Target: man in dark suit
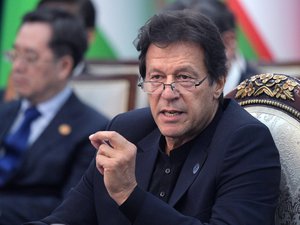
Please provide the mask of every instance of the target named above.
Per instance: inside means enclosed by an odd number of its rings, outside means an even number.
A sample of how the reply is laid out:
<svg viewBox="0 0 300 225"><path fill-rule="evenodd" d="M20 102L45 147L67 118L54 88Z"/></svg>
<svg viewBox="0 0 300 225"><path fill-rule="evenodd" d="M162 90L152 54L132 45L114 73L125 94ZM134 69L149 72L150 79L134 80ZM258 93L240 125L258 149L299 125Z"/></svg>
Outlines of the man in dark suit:
<svg viewBox="0 0 300 225"><path fill-rule="evenodd" d="M142 27L135 43L139 52L141 80L139 85L148 95L150 109L140 109L120 115L112 120L107 131L100 131L90 136L91 142L98 151L96 157L85 174L82 180L58 208L49 216L38 222L27 223L33 225L52 224L127 225L131 224L140 225L197 225L212 224L217 225L258 224L271 225L274 221L274 214L279 193L280 173L280 164L278 151L267 127L253 117L232 100L223 99L222 93L227 69L224 45L216 27L206 17L192 11L169 11L154 16Z"/></svg>
<svg viewBox="0 0 300 225"><path fill-rule="evenodd" d="M41 9L25 15L18 33L12 50L7 53L12 62L12 78L20 100L2 104L0 110L0 225L20 224L24 222L41 218L47 215L58 205L68 192L79 180L95 155L95 151L88 138L91 133L105 128L108 119L85 104L77 98L69 84L69 80L74 68L82 59L87 46L87 39L84 27L81 21L69 13L53 9Z"/></svg>

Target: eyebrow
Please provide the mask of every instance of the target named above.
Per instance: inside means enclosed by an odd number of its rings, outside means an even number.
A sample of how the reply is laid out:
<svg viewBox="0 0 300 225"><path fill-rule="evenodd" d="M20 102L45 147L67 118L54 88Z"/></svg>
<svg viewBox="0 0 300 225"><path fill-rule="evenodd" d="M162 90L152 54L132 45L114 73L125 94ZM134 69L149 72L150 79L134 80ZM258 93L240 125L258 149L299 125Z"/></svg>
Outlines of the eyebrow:
<svg viewBox="0 0 300 225"><path fill-rule="evenodd" d="M155 73L163 73L161 70L157 69L153 68L155 69L151 69L148 73L148 74Z"/></svg>
<svg viewBox="0 0 300 225"><path fill-rule="evenodd" d="M198 74L197 73L194 69L193 67L189 66L184 66L177 68L174 72L174 74L177 74L181 72L189 72L194 74ZM165 73L160 70L161 69L154 68L150 70L149 73L155 73L153 72L163 73Z"/></svg>
<svg viewBox="0 0 300 225"><path fill-rule="evenodd" d="M30 48L20 49L21 48L15 45L13 45L13 49L15 49L17 51L22 51L23 53L30 54L34 54L38 56L40 53L35 50Z"/></svg>
<svg viewBox="0 0 300 225"><path fill-rule="evenodd" d="M198 74L194 69L193 67L189 66L182 66L184 67L177 68L174 73L177 74L181 72L186 72L194 74L192 75L196 75Z"/></svg>

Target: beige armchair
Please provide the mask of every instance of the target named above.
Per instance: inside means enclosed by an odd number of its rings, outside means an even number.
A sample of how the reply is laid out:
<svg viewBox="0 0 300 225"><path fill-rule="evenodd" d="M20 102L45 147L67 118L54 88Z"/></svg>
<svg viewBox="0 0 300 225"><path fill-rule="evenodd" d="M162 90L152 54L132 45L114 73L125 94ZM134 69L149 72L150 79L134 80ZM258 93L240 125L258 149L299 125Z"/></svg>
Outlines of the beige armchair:
<svg viewBox="0 0 300 225"><path fill-rule="evenodd" d="M242 106L255 117L268 126L271 132L280 153L281 164L282 168L281 183L281 192L275 220L277 225L300 225L300 80L290 76L282 74L273 74L267 73L265 74L255 75L239 84L236 89L229 93L226 97L234 98Z"/></svg>

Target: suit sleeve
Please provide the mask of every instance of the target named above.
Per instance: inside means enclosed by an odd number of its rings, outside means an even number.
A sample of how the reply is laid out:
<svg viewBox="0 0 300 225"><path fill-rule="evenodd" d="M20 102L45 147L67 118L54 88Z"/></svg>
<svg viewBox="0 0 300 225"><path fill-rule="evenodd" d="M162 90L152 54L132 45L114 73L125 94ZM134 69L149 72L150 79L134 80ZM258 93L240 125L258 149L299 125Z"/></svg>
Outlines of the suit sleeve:
<svg viewBox="0 0 300 225"><path fill-rule="evenodd" d="M94 148L91 144L87 137L85 137L83 141L82 139L81 142L76 145L76 154L73 155L72 164L71 168L70 166L70 171L67 173L66 182L63 188L63 197L64 197L68 194L69 190L77 184L86 170L88 166L92 160L96 152Z"/></svg>
<svg viewBox="0 0 300 225"><path fill-rule="evenodd" d="M97 225L94 204L93 186L92 184L95 171L96 170L95 165L95 160L92 160L89 167L84 175L81 180L76 187L71 189L67 196L60 206L55 209L52 214L45 218L40 221L26 223L23 225L36 225L59 224L74 224L74 220L80 224Z"/></svg>

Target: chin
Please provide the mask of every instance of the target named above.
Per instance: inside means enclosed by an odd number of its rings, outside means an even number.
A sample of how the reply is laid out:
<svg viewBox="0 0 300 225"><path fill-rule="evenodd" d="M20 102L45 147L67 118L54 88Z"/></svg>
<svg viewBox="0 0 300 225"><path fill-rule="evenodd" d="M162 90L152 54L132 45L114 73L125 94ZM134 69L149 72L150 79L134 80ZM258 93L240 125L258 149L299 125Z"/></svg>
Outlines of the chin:
<svg viewBox="0 0 300 225"><path fill-rule="evenodd" d="M164 135L166 137L172 138L176 138L181 136L182 134L178 128L177 129L175 128L165 128L160 130L163 136Z"/></svg>
<svg viewBox="0 0 300 225"><path fill-rule="evenodd" d="M16 91L19 97L27 99L30 99L30 94L26 92L22 91L17 91L19 90Z"/></svg>

